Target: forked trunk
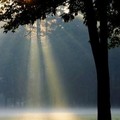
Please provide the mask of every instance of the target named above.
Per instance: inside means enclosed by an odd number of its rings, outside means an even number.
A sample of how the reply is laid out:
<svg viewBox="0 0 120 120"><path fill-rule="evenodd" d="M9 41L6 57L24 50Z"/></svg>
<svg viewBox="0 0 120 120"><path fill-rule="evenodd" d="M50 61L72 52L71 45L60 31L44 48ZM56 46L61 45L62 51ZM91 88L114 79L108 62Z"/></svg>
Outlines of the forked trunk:
<svg viewBox="0 0 120 120"><path fill-rule="evenodd" d="M99 66L97 72L98 70L98 109L99 107L98 112L98 120L111 120L111 114L110 107L111 109L110 100L110 81L109 74L108 57L108 47L107 43L108 35L107 18L107 4L108 4L110 3L106 0L97 0L97 5L98 11L100 22L100 54L99 52L101 59L99 61Z"/></svg>
<svg viewBox="0 0 120 120"><path fill-rule="evenodd" d="M106 20L104 23L102 20L101 25L101 26L100 30L102 31L100 37L98 34L97 25L97 21L95 17L95 12L93 8L93 4L92 0L85 0L85 5L86 15L87 23L90 39L91 46L93 54L96 67L97 75L97 98L98 116L98 120L111 120L110 103L110 85L109 80L110 82L109 76L108 59L107 41L106 29L108 27L103 25L106 25Z"/></svg>

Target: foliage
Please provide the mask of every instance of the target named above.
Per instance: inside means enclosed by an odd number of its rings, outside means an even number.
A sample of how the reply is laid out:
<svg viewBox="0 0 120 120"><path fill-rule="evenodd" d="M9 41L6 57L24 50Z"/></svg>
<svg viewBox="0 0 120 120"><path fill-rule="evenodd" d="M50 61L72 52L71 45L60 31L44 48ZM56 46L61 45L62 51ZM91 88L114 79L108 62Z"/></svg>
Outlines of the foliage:
<svg viewBox="0 0 120 120"><path fill-rule="evenodd" d="M34 23L36 19L45 19L49 14L54 15L56 14L56 8L61 5L65 5L65 0L59 0L59 2L51 0L47 1L49 0L38 1L40 0L1 0L1 5L2 3L0 17L0 21L2 21L6 22L3 27L4 28L4 32L9 32L7 31L12 30L14 32L16 28L17 28L21 25L30 24L28 23L32 24Z"/></svg>
<svg viewBox="0 0 120 120"><path fill-rule="evenodd" d="M84 3L86 0L44 0L0 0L1 5L0 12L0 21L4 21L6 23L3 25L4 31L5 32L12 30L13 33L17 27L18 28L21 25L30 24L28 23L33 24L36 20L37 19L44 19L48 16L50 15L55 16L53 15L58 15L57 13L60 9L61 14L58 16L60 16L65 20L63 21L67 22L74 19L77 14L78 16L79 12L84 15L84 22L87 26L87 22L85 9L85 5ZM109 44L109 48L111 47L115 47L120 45L120 21L120 1L118 0L106 0L107 8L107 18L108 32ZM93 4L94 10L96 14L97 23L99 23L99 6L98 0L94 0ZM69 10L67 13L61 9L63 7L65 7ZM98 33L99 31L99 24L98 25ZM61 6L61 8L60 7L58 6Z"/></svg>

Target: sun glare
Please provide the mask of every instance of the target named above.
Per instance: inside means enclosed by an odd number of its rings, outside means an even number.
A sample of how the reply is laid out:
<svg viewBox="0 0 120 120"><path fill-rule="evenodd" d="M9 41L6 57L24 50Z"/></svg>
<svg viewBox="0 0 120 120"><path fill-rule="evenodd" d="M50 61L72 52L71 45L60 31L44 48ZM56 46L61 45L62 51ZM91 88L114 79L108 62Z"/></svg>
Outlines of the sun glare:
<svg viewBox="0 0 120 120"><path fill-rule="evenodd" d="M79 117L75 115L75 113L70 112L66 112L62 111L64 112L58 112L54 111L52 112L48 112L34 113L31 112L30 114L30 112L28 113L23 114L20 120L81 120L80 115Z"/></svg>
<svg viewBox="0 0 120 120"><path fill-rule="evenodd" d="M34 1L32 0L24 0L25 3L32 3Z"/></svg>

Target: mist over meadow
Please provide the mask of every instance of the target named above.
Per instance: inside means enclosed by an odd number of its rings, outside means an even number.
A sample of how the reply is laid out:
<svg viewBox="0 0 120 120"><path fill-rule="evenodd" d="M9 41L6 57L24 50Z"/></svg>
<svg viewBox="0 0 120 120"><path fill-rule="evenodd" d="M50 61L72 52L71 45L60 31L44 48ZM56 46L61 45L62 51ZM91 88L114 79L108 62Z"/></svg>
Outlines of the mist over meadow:
<svg viewBox="0 0 120 120"><path fill-rule="evenodd" d="M10 32L6 34L0 31L0 107L21 108L27 108L31 107L36 108L75 108L92 107L96 107L96 74L94 62L93 57L91 51L87 29L83 24L79 18L69 23L64 23L59 19L49 19L42 23L36 23L32 28L29 26L20 27L14 34ZM120 48L116 48L109 50L109 62L111 82L111 101L112 107L119 108L120 104L120 93L119 95L120 87L120 80L119 82L120 74L120 55ZM32 29L32 32L29 30Z"/></svg>

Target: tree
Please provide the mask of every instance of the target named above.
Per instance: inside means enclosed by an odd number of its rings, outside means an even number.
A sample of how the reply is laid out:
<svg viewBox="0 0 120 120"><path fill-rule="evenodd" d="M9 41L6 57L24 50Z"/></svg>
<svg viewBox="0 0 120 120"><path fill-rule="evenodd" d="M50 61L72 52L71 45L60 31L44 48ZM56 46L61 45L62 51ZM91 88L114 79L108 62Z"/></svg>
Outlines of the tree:
<svg viewBox="0 0 120 120"><path fill-rule="evenodd" d="M84 23L87 25L89 33L90 40L90 44L92 49L94 59L96 67L97 75L98 98L98 120L111 120L110 103L110 83L108 61L108 47L112 47L119 46L120 44L120 40L119 36L120 32L120 25L119 21L120 17L120 7L119 9L120 4L119 0L66 0L57 0L59 1L51 0L47 0L41 1L37 0L31 1L33 0L12 0L11 4L9 0L1 0L1 3L5 6L0 8L3 10L1 11L0 20L2 21L6 21L6 23L3 27L5 32L7 32L11 30L14 32L16 28L17 28L21 25L30 24L28 23L32 24L34 23L36 19L45 19L47 16L52 15L57 15L57 11L58 11L60 7L59 6L67 7L69 11L66 13L65 11L61 11L61 15L60 16L65 20L63 21L67 22L74 19L76 15L80 14L79 13L83 14L84 18Z"/></svg>

